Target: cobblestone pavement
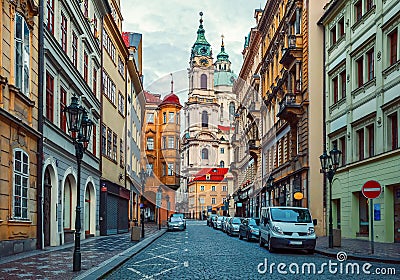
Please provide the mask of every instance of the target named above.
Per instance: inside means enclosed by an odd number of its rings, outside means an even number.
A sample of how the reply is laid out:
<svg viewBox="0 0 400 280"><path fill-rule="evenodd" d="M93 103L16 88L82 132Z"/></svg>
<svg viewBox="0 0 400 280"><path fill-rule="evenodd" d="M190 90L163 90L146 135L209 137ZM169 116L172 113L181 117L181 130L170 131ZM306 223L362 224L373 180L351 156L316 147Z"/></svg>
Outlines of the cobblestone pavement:
<svg viewBox="0 0 400 280"><path fill-rule="evenodd" d="M138 243L130 241L130 233L121 234L103 237L96 237L83 241L81 245L82 263L82 271L73 273L72 268L73 244L69 244L60 248L54 247L49 248L49 251L37 250L32 252L24 253L0 259L0 279L72 279L87 270L118 254ZM146 237L158 231L157 227L153 223L145 226Z"/></svg>
<svg viewBox="0 0 400 280"><path fill-rule="evenodd" d="M371 249L370 242L366 240L353 239L341 238L341 247L329 248L328 243L328 237L319 237L317 241L317 249L324 252L336 254L337 252L342 251L346 252L349 255L353 255L359 257L374 258L382 260L395 260L400 263L400 243L388 243L374 242L374 254L371 254Z"/></svg>
<svg viewBox="0 0 400 280"><path fill-rule="evenodd" d="M305 252L283 251L270 254L266 248L260 248L257 242L249 242L228 236L224 233L206 226L204 221L188 221L186 230L182 232L167 232L148 247L136 255L104 278L109 279L250 279L308 279L399 279L400 265L396 264L370 263L359 261L349 260L339 261L338 259L317 254L307 256ZM380 272L395 273L397 275L376 275ZM363 265L366 272L370 272L370 276L363 272ZM357 266L360 270L357 276ZM315 273L313 268L315 264ZM280 273L278 269L285 274Z"/></svg>

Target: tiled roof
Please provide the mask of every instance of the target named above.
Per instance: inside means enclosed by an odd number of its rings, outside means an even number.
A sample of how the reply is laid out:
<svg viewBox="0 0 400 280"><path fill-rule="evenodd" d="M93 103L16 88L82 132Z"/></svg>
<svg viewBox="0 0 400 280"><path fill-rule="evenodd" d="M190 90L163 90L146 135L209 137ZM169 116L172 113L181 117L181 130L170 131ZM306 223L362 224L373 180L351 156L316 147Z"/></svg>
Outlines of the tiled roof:
<svg viewBox="0 0 400 280"><path fill-rule="evenodd" d="M228 172L229 168L203 168L196 174L194 179L190 181L224 181L226 173ZM209 174L210 176L211 177L207 180L206 175Z"/></svg>
<svg viewBox="0 0 400 280"><path fill-rule="evenodd" d="M146 100L147 103L153 103L157 104L157 105L161 103L160 94L154 94L147 91L144 91L144 93Z"/></svg>
<svg viewBox="0 0 400 280"><path fill-rule="evenodd" d="M164 98L161 104L159 105L169 104L173 104L181 106L180 101L178 96L173 93L171 93L164 97Z"/></svg>

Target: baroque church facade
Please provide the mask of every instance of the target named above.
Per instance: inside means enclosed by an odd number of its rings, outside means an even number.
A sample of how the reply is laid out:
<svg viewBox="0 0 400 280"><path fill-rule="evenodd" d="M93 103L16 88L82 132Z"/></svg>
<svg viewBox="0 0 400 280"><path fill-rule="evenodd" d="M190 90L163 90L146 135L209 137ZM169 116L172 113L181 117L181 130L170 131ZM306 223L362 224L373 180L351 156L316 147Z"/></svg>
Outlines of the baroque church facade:
<svg viewBox="0 0 400 280"><path fill-rule="evenodd" d="M178 210L192 213L201 211L199 205L200 197L192 196L187 183L194 179L199 172L203 173L209 169L209 173L216 172L217 168L229 168L233 158L233 152L231 148L230 139L233 134L234 117L237 104L232 89L237 76L232 71L229 56L225 51L224 41L222 36L221 49L214 63L211 45L206 41L204 25L201 12L200 24L197 33L197 38L192 47L188 70L189 84L188 100L184 105L183 109L185 126L182 139L181 154L181 173L182 177L181 186L181 200L187 202L186 209ZM215 193L216 198L210 202L204 202L203 209L222 209L222 207L216 207L227 200L227 197L222 200L217 189ZM230 183L232 175L228 172L225 176L228 188L228 194L232 188Z"/></svg>

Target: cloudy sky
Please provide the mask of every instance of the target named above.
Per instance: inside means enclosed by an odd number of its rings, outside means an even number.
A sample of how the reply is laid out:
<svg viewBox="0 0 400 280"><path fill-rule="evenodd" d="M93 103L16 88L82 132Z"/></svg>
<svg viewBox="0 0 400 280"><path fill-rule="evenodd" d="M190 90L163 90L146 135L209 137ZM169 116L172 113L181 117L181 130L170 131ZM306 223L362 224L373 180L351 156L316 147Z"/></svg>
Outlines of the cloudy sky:
<svg viewBox="0 0 400 280"><path fill-rule="evenodd" d="M170 73L173 73L174 85L174 91L183 94L187 89L187 71L191 48L196 39L200 16L198 12L203 11L205 35L213 50L214 60L221 49L221 34L224 34L225 50L230 56L233 71L238 75L242 62L242 54L244 40L251 28L255 26L254 10L265 5L263 0L152 0L121 0L121 8L124 19L123 26L123 31L130 31L143 34L143 68L145 89L156 93L167 94L170 90Z"/></svg>

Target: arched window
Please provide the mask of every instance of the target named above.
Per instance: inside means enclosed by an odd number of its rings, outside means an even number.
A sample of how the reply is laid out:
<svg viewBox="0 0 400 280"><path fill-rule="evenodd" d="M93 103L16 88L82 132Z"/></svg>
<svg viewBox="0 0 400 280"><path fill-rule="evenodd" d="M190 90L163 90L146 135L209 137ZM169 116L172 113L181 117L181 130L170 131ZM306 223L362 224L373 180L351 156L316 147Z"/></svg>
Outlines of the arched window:
<svg viewBox="0 0 400 280"><path fill-rule="evenodd" d="M29 165L29 156L26 152L18 148L14 150L13 180L13 214L13 218L20 219L28 219L28 198L29 178L30 174Z"/></svg>
<svg viewBox="0 0 400 280"><path fill-rule="evenodd" d="M71 215L72 207L71 203L72 195L71 183L68 177L67 176L64 187L64 210L63 215L64 229L71 229Z"/></svg>
<svg viewBox="0 0 400 280"><path fill-rule="evenodd" d="M229 116L230 120L234 120L233 119L235 112L235 106L234 102L230 102L229 107Z"/></svg>
<svg viewBox="0 0 400 280"><path fill-rule="evenodd" d="M224 168L224 161L220 161L220 168Z"/></svg>
<svg viewBox="0 0 400 280"><path fill-rule="evenodd" d="M208 127L208 115L207 111L203 111L202 114L202 127Z"/></svg>
<svg viewBox="0 0 400 280"><path fill-rule="evenodd" d="M207 76L206 74L202 74L201 77L201 89L207 89Z"/></svg>
<svg viewBox="0 0 400 280"><path fill-rule="evenodd" d="M24 18L20 14L16 13L15 18L15 34L14 38L15 48L15 83L16 87L20 89L25 95L29 95L29 75L30 67L29 63L30 59L30 30Z"/></svg>
<svg viewBox="0 0 400 280"><path fill-rule="evenodd" d="M202 159L208 159L208 149L207 148L203 148L202 151Z"/></svg>

